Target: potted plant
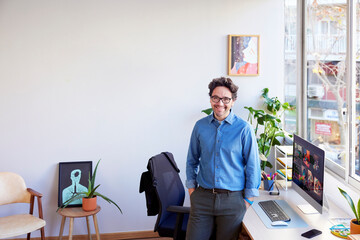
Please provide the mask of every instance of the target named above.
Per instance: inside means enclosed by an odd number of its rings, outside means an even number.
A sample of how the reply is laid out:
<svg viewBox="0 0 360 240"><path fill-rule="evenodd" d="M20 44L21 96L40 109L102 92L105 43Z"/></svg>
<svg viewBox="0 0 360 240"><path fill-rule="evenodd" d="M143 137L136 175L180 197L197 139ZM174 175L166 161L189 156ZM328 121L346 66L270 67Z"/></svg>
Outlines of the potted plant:
<svg viewBox="0 0 360 240"><path fill-rule="evenodd" d="M349 205L353 212L355 216L355 219L352 219L350 223L350 233L353 234L360 234L360 198L357 205L357 210L352 199L345 191L338 187L338 188L340 192L345 198L349 204Z"/></svg>
<svg viewBox="0 0 360 240"><path fill-rule="evenodd" d="M97 162L94 172L91 178L89 173L88 187L87 191L78 192L76 193L60 207L56 210L58 211L60 208L64 208L67 207L70 203L74 201L82 198L82 207L84 211L92 211L96 209L97 205L97 196L101 197L102 198L111 204L111 203L115 205L122 214L122 211L118 205L113 201L112 200L96 191L100 185L95 186L95 182L97 170L99 164L101 159Z"/></svg>
<svg viewBox="0 0 360 240"><path fill-rule="evenodd" d="M266 167L272 168L272 164L267 161L272 146L281 145L281 144L277 138L280 137L285 137L285 131L283 130L281 125L282 121L281 119L284 112L287 111L295 111L295 106L289 104L288 102L282 103L280 101L277 97L270 98L268 95L269 89L265 87L262 91L262 96L264 99L264 103L266 107L266 110L257 110L251 107L243 107L249 111L248 120L252 125L254 120L256 120L255 135L258 137L257 140L259 152L259 156L261 161L261 170L264 171ZM259 125L262 126L259 129ZM293 135L288 135L291 137Z"/></svg>

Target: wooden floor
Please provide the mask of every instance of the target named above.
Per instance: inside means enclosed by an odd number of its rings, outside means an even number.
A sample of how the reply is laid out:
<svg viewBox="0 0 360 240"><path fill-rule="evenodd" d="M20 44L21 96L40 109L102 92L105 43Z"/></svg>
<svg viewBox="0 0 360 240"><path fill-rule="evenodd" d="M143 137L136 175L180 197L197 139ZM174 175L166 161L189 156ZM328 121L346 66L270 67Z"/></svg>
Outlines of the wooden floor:
<svg viewBox="0 0 360 240"><path fill-rule="evenodd" d="M134 239L132 240L171 240L174 238L170 238L164 237L162 238L148 238Z"/></svg>

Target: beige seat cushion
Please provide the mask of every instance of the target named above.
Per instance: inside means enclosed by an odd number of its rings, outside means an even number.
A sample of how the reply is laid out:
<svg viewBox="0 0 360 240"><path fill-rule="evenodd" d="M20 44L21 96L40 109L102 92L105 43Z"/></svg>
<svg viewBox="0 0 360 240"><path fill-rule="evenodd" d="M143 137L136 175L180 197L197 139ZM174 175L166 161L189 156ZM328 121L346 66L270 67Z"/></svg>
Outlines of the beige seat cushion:
<svg viewBox="0 0 360 240"><path fill-rule="evenodd" d="M29 214L20 214L18 215L8 216L0 218L0 239L3 238L7 238L17 236L31 232L41 228L45 226L46 222L43 220L39 218Z"/></svg>

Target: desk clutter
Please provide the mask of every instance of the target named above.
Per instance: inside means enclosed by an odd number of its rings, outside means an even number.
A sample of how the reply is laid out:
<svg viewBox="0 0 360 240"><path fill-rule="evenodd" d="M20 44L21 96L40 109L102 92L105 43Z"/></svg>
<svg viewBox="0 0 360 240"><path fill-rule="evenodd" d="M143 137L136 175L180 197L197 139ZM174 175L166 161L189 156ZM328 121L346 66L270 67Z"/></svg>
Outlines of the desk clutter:
<svg viewBox="0 0 360 240"><path fill-rule="evenodd" d="M292 146L279 146L278 149L283 153L285 157L277 157L276 159L278 163L280 163L283 168L277 169L276 172L280 174L283 178L288 178L286 179L292 181L292 154L293 156L292 150Z"/></svg>
<svg viewBox="0 0 360 240"><path fill-rule="evenodd" d="M277 161L283 165L284 166L288 166L286 167L291 169L292 167L292 157L285 157L287 158L283 157L277 157Z"/></svg>
<svg viewBox="0 0 360 240"><path fill-rule="evenodd" d="M330 223L335 224L329 229L332 234L340 238L347 239L350 234L350 224L351 218L331 218L329 219Z"/></svg>
<svg viewBox="0 0 360 240"><path fill-rule="evenodd" d="M287 180L291 181L292 179L292 169L288 168L289 169L281 169L277 170L277 173L281 175L281 176L285 178L286 176Z"/></svg>
<svg viewBox="0 0 360 240"><path fill-rule="evenodd" d="M278 180L283 180L285 181L281 181L281 184L284 189L287 190L289 181L292 181L293 153L293 145L282 145L280 146L276 146L275 149L275 171L278 175L279 176L275 179Z"/></svg>
<svg viewBox="0 0 360 240"><path fill-rule="evenodd" d="M272 174L273 173L268 174L267 175L265 171L262 172L262 176L264 187L264 189L267 191L272 191L274 188L274 182L275 178L278 173Z"/></svg>
<svg viewBox="0 0 360 240"><path fill-rule="evenodd" d="M350 233L350 228L345 226L342 224L337 224L339 225L335 225L330 228L331 233L336 236L340 238L342 238L347 239L347 238Z"/></svg>

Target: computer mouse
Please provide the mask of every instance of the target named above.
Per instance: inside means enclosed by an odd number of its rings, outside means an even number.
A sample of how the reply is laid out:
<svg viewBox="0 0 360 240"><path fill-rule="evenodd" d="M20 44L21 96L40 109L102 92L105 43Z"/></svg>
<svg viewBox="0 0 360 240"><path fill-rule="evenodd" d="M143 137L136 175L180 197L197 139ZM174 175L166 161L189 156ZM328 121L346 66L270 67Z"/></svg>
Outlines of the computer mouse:
<svg viewBox="0 0 360 240"><path fill-rule="evenodd" d="M288 226L288 223L283 221L275 221L270 224L273 226Z"/></svg>

